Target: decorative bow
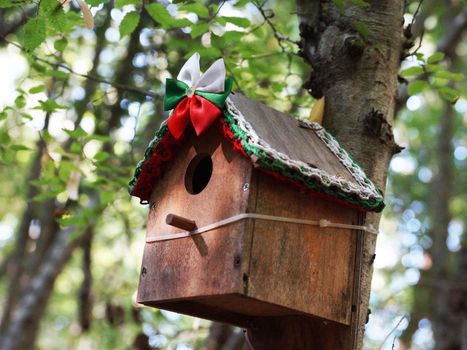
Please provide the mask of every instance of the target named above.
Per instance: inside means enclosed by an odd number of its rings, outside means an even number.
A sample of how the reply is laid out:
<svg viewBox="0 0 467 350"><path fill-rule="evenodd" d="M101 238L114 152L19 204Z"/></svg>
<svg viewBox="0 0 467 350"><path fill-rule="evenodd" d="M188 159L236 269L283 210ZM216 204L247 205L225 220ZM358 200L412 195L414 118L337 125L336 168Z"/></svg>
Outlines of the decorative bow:
<svg viewBox="0 0 467 350"><path fill-rule="evenodd" d="M227 97L231 91L233 82L231 78L225 80L225 68L223 59L219 59L212 64L206 72L202 73L200 70L199 61L200 57L197 52L189 58L182 68L176 79L166 79L166 93L164 101L164 110L174 110L167 122L169 130L176 140L179 140L190 123L190 121L198 137L204 131L211 126L218 117L222 115L222 111Z"/></svg>

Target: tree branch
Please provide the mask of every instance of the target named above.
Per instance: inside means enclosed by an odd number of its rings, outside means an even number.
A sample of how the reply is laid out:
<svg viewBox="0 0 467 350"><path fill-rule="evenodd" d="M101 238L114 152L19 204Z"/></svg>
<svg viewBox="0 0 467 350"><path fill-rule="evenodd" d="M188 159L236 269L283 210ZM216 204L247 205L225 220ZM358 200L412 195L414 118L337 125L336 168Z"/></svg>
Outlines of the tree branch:
<svg viewBox="0 0 467 350"><path fill-rule="evenodd" d="M456 55L455 51L462 39L463 34L467 29L467 9L454 17L451 21L447 21L452 24L447 28L447 32L440 40L436 49L437 52L443 52L448 62L448 67L450 66L450 62ZM396 108L396 115L405 105L409 97L406 84L401 84L398 89ZM430 75L426 73L423 73L414 80L427 80Z"/></svg>
<svg viewBox="0 0 467 350"><path fill-rule="evenodd" d="M284 36L279 32L274 24L271 20L271 17L273 17L273 14L271 15L266 14L264 7L267 1L264 1L262 4L254 3L257 8L266 22L272 30L273 34L277 41L282 51L282 52L286 53L287 49L283 42L289 42L294 44L298 46L300 45L300 42L292 39L288 37Z"/></svg>
<svg viewBox="0 0 467 350"><path fill-rule="evenodd" d="M38 308L44 309L49 296L52 291L56 277L70 257L75 248L79 246L86 237L91 234L90 226L84 233L69 244L70 235L74 232L73 227L63 231L60 231L57 237L47 255L44 263L37 274L32 280L29 289L22 296L19 302L20 307L15 311L5 333L0 342L0 348L3 350L9 350L26 349L30 346L28 337L23 336L23 331L36 315Z"/></svg>
<svg viewBox="0 0 467 350"><path fill-rule="evenodd" d="M113 81L110 81L96 75L87 74L83 74L75 71L70 67L62 63L53 62L38 56L29 52L24 48L20 45L9 40L1 36L0 39L18 48L22 51L25 52L36 60L56 68L61 68L70 73L74 75L112 86L118 89L136 93L141 95L153 97L160 97L160 94L147 90Z"/></svg>

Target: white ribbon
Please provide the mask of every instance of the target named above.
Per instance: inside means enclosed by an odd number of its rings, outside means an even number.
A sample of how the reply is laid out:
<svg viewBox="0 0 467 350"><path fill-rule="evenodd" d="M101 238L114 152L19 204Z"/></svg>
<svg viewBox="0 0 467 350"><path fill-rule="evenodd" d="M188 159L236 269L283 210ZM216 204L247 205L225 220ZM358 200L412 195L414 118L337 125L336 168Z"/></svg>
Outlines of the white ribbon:
<svg viewBox="0 0 467 350"><path fill-rule="evenodd" d="M351 229L363 231L376 235L380 232L374 229L371 225L367 226L357 225L342 223L336 223L325 219L317 220L309 220L305 219L284 217L267 215L255 213L241 213L236 215L235 215L219 221L191 231L183 231L176 233L157 235L148 235L146 238L146 243L150 243L160 241L172 240L196 235L243 220L248 219L254 219L289 223L307 225L318 226L324 228Z"/></svg>
<svg viewBox="0 0 467 350"><path fill-rule="evenodd" d="M225 76L226 75L224 62L222 58L217 60L203 73L201 72L199 63L200 57L199 53L194 53L183 66L178 74L177 79L185 83L189 86L190 91L192 94L195 90L207 92L220 93L224 92Z"/></svg>

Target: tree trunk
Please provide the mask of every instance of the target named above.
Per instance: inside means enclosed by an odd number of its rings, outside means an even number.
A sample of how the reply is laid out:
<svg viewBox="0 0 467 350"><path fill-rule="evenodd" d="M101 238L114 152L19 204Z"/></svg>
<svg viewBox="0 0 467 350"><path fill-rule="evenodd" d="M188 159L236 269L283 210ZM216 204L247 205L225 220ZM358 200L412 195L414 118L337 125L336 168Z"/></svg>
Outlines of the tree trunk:
<svg viewBox="0 0 467 350"><path fill-rule="evenodd" d="M312 67L313 71L305 86L316 99L325 96L326 105L323 125L355 159L378 187L384 190L389 162L394 153L401 149L394 142L392 130L394 118L397 78L404 40L403 33L404 0L369 1L369 7L347 6L341 13L334 5L334 1L316 0L297 0L297 10L300 20L301 54ZM357 316L352 322L350 334L343 330L341 334L330 333L325 326L298 317L285 320L270 320L248 333L255 349L283 348L288 349L362 349L364 328L367 318L376 239L374 235L366 234L361 236L360 249L357 259L359 282L357 294ZM378 227L381 214L369 214L366 223ZM361 34L355 29L363 25L369 31L360 30Z"/></svg>

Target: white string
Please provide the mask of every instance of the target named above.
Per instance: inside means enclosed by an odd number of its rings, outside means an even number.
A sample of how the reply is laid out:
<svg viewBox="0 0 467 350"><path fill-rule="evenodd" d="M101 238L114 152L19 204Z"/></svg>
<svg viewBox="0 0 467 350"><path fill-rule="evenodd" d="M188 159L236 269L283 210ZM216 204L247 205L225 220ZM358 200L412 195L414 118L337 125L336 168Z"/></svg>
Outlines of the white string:
<svg viewBox="0 0 467 350"><path fill-rule="evenodd" d="M192 231L183 231L176 233L160 235L149 235L145 238L147 243L177 239L199 234L239 221L247 219L255 219L280 222L308 225L323 227L354 229L371 233L376 235L379 232L371 226L352 225L350 224L334 223L328 220L324 219L317 221L303 219L275 216L253 213L241 213L208 225L202 227Z"/></svg>

